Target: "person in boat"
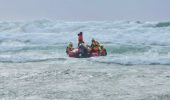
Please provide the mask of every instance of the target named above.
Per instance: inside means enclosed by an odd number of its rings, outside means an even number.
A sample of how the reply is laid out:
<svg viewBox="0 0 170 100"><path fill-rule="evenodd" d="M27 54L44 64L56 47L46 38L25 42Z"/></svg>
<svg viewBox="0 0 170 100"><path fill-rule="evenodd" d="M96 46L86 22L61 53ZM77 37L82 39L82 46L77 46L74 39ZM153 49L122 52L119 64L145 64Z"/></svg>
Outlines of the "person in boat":
<svg viewBox="0 0 170 100"><path fill-rule="evenodd" d="M67 55L69 52L74 50L73 45L73 44L74 43L70 42L67 47L66 50Z"/></svg>
<svg viewBox="0 0 170 100"><path fill-rule="evenodd" d="M84 44L83 37L83 32L80 32L78 35L78 46L79 48L80 44Z"/></svg>
<svg viewBox="0 0 170 100"><path fill-rule="evenodd" d="M92 54L94 52L99 52L100 48L100 45L98 41L96 41L93 37L91 46L91 50Z"/></svg>
<svg viewBox="0 0 170 100"><path fill-rule="evenodd" d="M107 52L103 45L101 45L100 48L100 56L106 56L107 54Z"/></svg>
<svg viewBox="0 0 170 100"><path fill-rule="evenodd" d="M83 39L83 32L80 32L78 35L78 51L81 56L85 57L89 56L89 52L90 54L89 50L90 52L88 45L86 45Z"/></svg>

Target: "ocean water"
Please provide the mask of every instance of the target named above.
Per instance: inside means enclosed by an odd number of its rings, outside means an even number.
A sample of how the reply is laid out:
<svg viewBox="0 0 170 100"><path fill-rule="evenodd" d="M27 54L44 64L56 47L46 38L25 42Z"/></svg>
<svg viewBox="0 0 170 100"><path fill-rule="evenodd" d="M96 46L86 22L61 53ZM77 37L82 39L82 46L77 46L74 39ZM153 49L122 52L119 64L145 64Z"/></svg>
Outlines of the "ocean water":
<svg viewBox="0 0 170 100"><path fill-rule="evenodd" d="M9 21L0 21L0 99L5 100L60 100L170 100L170 30L170 22L151 22L129 21L96 21L74 22L47 20L37 20L28 22L24 21L13 22ZM87 44L91 44L91 39L94 38L100 42L107 50L109 54L105 57L100 57L84 58L80 59L76 58L70 58L66 55L65 50L66 47L69 42L73 42L75 48L77 45L77 35L81 30L84 34L84 39Z"/></svg>

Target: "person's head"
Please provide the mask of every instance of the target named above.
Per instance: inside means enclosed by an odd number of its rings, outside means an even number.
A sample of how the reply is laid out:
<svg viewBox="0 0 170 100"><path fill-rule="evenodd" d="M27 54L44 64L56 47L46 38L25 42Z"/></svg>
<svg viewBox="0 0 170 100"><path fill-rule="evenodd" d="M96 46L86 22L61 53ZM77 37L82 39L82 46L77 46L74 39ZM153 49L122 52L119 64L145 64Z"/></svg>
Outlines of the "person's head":
<svg viewBox="0 0 170 100"><path fill-rule="evenodd" d="M96 39L92 38L92 42L95 42L95 40Z"/></svg>
<svg viewBox="0 0 170 100"><path fill-rule="evenodd" d="M79 36L83 34L83 32L81 32L77 35Z"/></svg>

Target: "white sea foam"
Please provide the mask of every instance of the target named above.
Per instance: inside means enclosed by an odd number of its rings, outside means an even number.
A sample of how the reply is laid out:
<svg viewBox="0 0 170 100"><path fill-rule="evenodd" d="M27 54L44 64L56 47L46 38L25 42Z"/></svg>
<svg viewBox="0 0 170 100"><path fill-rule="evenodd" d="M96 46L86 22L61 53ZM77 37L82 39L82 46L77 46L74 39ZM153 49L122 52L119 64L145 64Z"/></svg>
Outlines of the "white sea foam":
<svg viewBox="0 0 170 100"><path fill-rule="evenodd" d="M113 22L105 21L78 22L54 21L50 20L36 20L38 21L26 22L0 22L0 53L7 56L1 57L0 61L18 62L36 61L44 59L63 58L67 58L65 51L66 44L71 41L74 43L75 47L77 46L77 33L81 31L84 32L84 39L87 44L90 44L91 39L95 38L105 46L108 52L108 56L103 59L97 58L91 61L118 64L149 64L170 64L170 36L169 31L170 33L170 27L168 23L151 22L127 21L117 21ZM22 54L22 56L18 56L16 55L26 51L27 51L28 55ZM36 52L38 56L31 56ZM51 51L52 52L57 55L51 55ZM45 52L47 53L46 55L42 54ZM13 57L6 57L11 55Z"/></svg>
<svg viewBox="0 0 170 100"><path fill-rule="evenodd" d="M38 21L26 22L0 22L0 99L3 100L77 100L150 100L170 100L170 66L170 28L168 23L150 22L142 22L120 21L112 22L104 21L100 22L96 21L90 22L69 22L61 21L39 20ZM68 42L73 41L75 48L77 45L77 33L81 31L84 32L84 39L87 44L90 44L92 38L96 39L105 46L108 52L108 55L103 57L80 58L70 58L66 55L65 50Z"/></svg>

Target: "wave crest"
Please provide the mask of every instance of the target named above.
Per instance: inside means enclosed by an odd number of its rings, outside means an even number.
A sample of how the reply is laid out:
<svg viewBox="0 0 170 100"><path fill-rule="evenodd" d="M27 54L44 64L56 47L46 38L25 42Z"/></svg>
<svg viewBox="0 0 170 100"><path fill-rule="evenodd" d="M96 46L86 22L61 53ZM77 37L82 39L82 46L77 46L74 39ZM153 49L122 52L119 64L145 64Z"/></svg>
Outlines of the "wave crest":
<svg viewBox="0 0 170 100"><path fill-rule="evenodd" d="M157 26L154 27L169 27L170 26L170 22L161 22L155 25Z"/></svg>

